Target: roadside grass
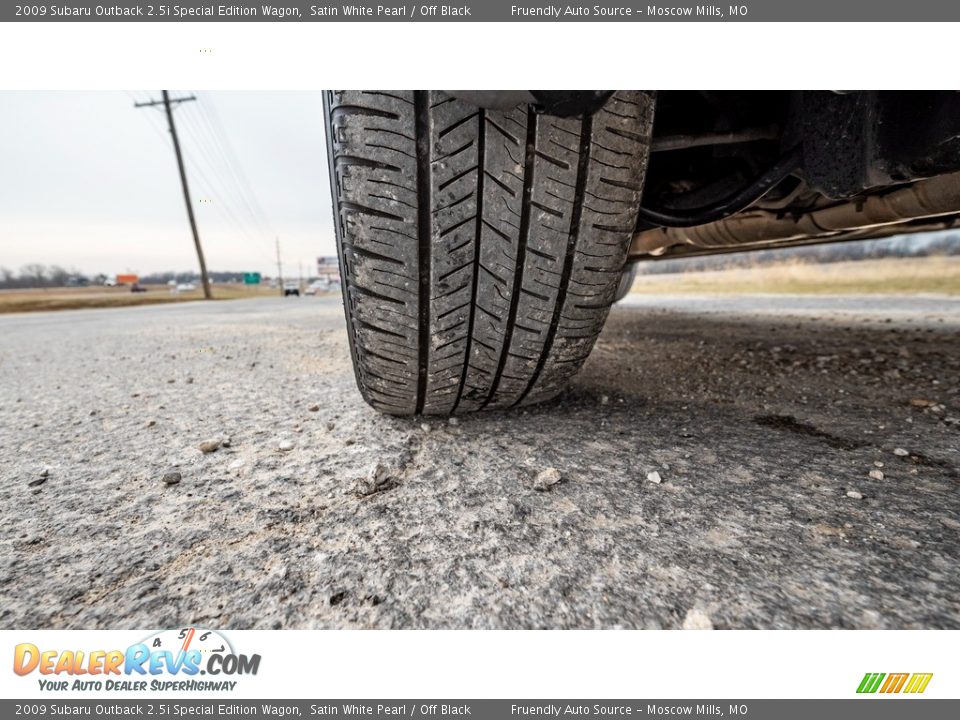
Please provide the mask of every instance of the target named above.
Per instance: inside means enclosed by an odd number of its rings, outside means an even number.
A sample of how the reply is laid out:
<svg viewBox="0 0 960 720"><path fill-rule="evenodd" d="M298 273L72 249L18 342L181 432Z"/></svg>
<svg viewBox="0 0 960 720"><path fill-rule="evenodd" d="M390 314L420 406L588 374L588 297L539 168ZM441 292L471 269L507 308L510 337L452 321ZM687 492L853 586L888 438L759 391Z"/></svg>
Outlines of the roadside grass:
<svg viewBox="0 0 960 720"><path fill-rule="evenodd" d="M631 293L652 294L935 294L960 295L960 256L932 256L921 258L895 258L818 264L793 260L779 264L683 273L639 275L631 289ZM148 285L145 293L131 293L128 287L110 288L101 287L0 290L0 314L6 313L131 306L199 300L203 298L202 289L174 294L164 285ZM249 286L217 282L212 287L215 301L279 295L279 290L265 286Z"/></svg>
<svg viewBox="0 0 960 720"><path fill-rule="evenodd" d="M115 307L191 301L203 299L202 287L192 291L173 294L166 285L147 285L147 292L133 294L128 287L109 288L103 287L29 289L25 290L0 290L0 313L26 312ZM212 289L214 300L226 300L279 295L279 290L265 286L249 286L225 283L214 283Z"/></svg>
<svg viewBox="0 0 960 720"><path fill-rule="evenodd" d="M697 272L650 275L639 275L631 289L632 293L657 294L960 294L960 256L931 256L922 258L891 258L833 263L785 262L780 264Z"/></svg>

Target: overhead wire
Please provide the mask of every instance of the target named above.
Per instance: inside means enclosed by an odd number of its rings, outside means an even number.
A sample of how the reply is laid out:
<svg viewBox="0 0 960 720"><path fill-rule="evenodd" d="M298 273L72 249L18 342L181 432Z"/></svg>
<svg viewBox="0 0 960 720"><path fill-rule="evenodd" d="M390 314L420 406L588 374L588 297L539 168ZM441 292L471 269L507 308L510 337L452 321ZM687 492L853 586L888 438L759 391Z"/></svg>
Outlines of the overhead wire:
<svg viewBox="0 0 960 720"><path fill-rule="evenodd" d="M225 130L216 107L216 103L211 98L205 102L197 103L197 108L201 116L212 129L214 137L218 142L227 158L227 163L239 185L247 195L255 215L268 231L272 232L272 227L259 201L258 196L251 184L243 166L238 157L230 140L230 135Z"/></svg>
<svg viewBox="0 0 960 720"><path fill-rule="evenodd" d="M270 250L269 241L242 217L242 213L233 207L236 201L238 209L243 206L244 200L241 196L237 196L224 180L216 162L211 157L211 153L202 139L197 136L196 131L191 122L181 122L180 125L192 148L198 151L195 155L190 153L188 162L206 183L209 192L214 199L214 205L222 205L225 212L229 214L233 222L255 243L260 246L266 256L270 258ZM203 171L200 160L205 161L208 172ZM188 114L184 113L180 118L185 119Z"/></svg>
<svg viewBox="0 0 960 720"><path fill-rule="evenodd" d="M225 185L230 185L239 207L250 220L252 227L256 228L266 244L270 245L269 238L275 235L257 198L257 193L253 190L225 132L222 128L218 130L210 119L205 107L213 105L206 95L201 95L199 102L192 104L187 113L194 138L204 149L210 166L216 168Z"/></svg>
<svg viewBox="0 0 960 720"><path fill-rule="evenodd" d="M212 182L196 159L194 153L186 153L186 163L193 172L197 186L213 199L212 204L220 216L228 225L232 225L243 238L251 243L252 247L267 261L272 263L272 256L268 247L258 242L257 236L238 215L227 200L228 193L222 191L225 187L222 181L216 183ZM146 113L147 123L165 146L169 147L171 143L168 132L164 130L162 123L151 114ZM142 102L132 92L126 91L127 95L136 102ZM216 170L212 165L210 169L216 178ZM180 122L180 127L184 129L184 123ZM221 186L221 190L216 189L217 184ZM178 117L183 118L183 113Z"/></svg>

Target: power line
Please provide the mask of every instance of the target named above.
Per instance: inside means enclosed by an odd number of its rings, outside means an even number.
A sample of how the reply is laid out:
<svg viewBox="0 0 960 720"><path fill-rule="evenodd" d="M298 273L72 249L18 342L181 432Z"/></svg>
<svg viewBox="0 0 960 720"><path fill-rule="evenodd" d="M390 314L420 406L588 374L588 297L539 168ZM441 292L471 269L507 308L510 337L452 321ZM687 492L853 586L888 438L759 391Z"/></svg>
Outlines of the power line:
<svg viewBox="0 0 960 720"><path fill-rule="evenodd" d="M225 160L221 153L218 159L215 153L217 148L205 137L196 117L186 112L186 115L190 121L187 127L195 145L199 148L209 168L221 185L225 195L235 195L241 208L246 210L248 215L253 222L254 229L259 231L257 237L266 242L267 231L263 227L255 228L259 224L250 207L249 202L243 193L242 189L233 176L231 168L225 164ZM230 183L224 181L224 175L220 169L226 169L226 174L233 182L233 187L229 187Z"/></svg>
<svg viewBox="0 0 960 720"><path fill-rule="evenodd" d="M213 299L205 261L195 219L193 207L190 195L187 177L173 114L173 108L183 103L195 101L196 96L185 96L177 98L170 98L168 90L162 90L162 101L151 100L147 102L133 104L135 108L163 106L167 120L177 162L188 217L199 262L205 299Z"/></svg>
<svg viewBox="0 0 960 720"><path fill-rule="evenodd" d="M213 203L220 217L266 258L269 251L269 235L274 234L245 172L212 105L210 115L205 111L206 95L190 94L198 101L184 106L178 114L180 136L184 138L184 159L199 187L215 199ZM151 127L165 145L168 141L163 132L151 118L147 116ZM142 104L136 96L127 91L128 96L137 104Z"/></svg>
<svg viewBox="0 0 960 720"><path fill-rule="evenodd" d="M209 164L224 171L222 175L229 180L229 184L234 188L241 208L246 211L247 216L263 236L264 240L270 235L274 234L266 217L240 163L230 144L229 140L221 126L217 127L211 120L206 108L209 103L205 98L190 108L191 127L196 141L204 146Z"/></svg>
<svg viewBox="0 0 960 720"><path fill-rule="evenodd" d="M230 192L223 183L214 166L209 168L214 177L218 182L211 181L198 162L192 158L188 158L190 165L204 184L210 195L219 198L219 202L213 203L222 216L235 226L241 235L261 252L266 252L266 248L256 242L258 237L261 241L266 242L265 238L259 236L249 228L246 223L238 213L234 211L232 204L228 200Z"/></svg>
<svg viewBox="0 0 960 720"><path fill-rule="evenodd" d="M258 253L263 253L264 258L269 257L267 247L258 244L257 239L264 243L268 242L265 238L252 232L234 210L227 198L230 193L226 186L221 180L216 167L211 161L208 152L198 143L193 143L201 149L202 154L206 160L211 173L218 183L214 183L207 175L194 155L186 154L187 165L192 169L199 186L206 191L209 196L219 199L213 202L217 212L226 223L233 226L239 234L255 248ZM151 116L147 116L149 125L165 146L169 142ZM137 97L128 92L128 96L138 103ZM190 127L186 124L185 128L189 131ZM184 111L183 116L188 116Z"/></svg>
<svg viewBox="0 0 960 720"><path fill-rule="evenodd" d="M266 245L268 236L275 234L244 169L221 122L214 103L209 95L202 94L198 103L186 109L185 115L189 120L189 128L194 141L202 150L208 166L214 174L216 178L237 202L240 210L237 214L246 227L246 218L251 221L252 236Z"/></svg>
<svg viewBox="0 0 960 720"><path fill-rule="evenodd" d="M203 118L207 120L208 125L212 123L215 137L219 140L226 151L228 163L234 170L234 174L239 177L239 182L249 197L254 211L260 221L267 230L273 231L258 199L258 195L253 189L245 170L236 153L230 140L229 134L225 132L224 128L214 102L210 100L209 102L199 102L196 107Z"/></svg>

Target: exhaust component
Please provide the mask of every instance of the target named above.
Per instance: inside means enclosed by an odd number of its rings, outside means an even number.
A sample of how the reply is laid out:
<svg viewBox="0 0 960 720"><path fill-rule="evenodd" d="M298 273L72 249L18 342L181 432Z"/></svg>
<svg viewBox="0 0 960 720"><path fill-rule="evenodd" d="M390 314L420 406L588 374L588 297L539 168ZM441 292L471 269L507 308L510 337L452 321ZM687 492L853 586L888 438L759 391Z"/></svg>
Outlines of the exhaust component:
<svg viewBox="0 0 960 720"><path fill-rule="evenodd" d="M737 131L674 135L654 137L651 142L650 152L662 152L688 149L694 147L727 145L754 142L761 140L776 140L780 138L782 132L777 124L762 127L750 128Z"/></svg>
<svg viewBox="0 0 960 720"><path fill-rule="evenodd" d="M769 169L744 188L734 194L714 204L698 208L681 210L667 207L660 208L643 206L639 209L638 218L650 224L673 227L690 227L713 222L737 213L756 202L797 169L802 160L802 149L799 145L782 157Z"/></svg>
<svg viewBox="0 0 960 720"><path fill-rule="evenodd" d="M719 249L742 246L758 246L792 240L829 236L861 229L895 224L907 221L960 213L960 171L915 182L911 185L880 194L856 198L848 202L814 210L798 215L784 215L760 209L746 210L736 215L698 226L685 228L675 227L645 230L634 235L630 250L630 256L661 255L671 246L686 245L701 249Z"/></svg>

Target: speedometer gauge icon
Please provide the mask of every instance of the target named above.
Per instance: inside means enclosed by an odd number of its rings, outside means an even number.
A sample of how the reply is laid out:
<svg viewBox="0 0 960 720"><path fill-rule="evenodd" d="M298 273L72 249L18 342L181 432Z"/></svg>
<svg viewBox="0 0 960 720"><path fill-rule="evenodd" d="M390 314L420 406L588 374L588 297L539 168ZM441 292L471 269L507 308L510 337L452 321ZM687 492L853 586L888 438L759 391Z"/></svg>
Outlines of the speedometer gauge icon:
<svg viewBox="0 0 960 720"><path fill-rule="evenodd" d="M204 658L216 653L233 654L233 648L229 641L217 631L198 627L187 627L178 629L166 630L150 636L143 641L152 651L171 651L175 656L192 650L199 651Z"/></svg>

